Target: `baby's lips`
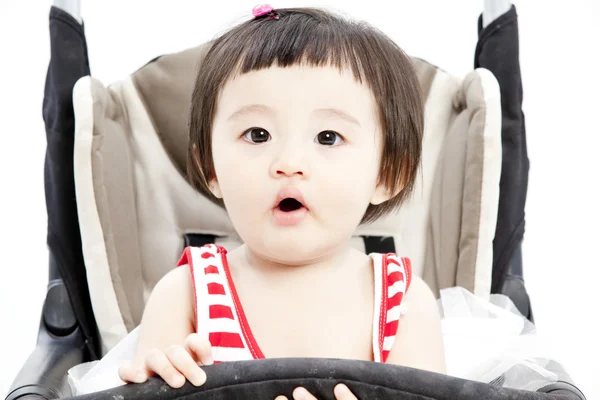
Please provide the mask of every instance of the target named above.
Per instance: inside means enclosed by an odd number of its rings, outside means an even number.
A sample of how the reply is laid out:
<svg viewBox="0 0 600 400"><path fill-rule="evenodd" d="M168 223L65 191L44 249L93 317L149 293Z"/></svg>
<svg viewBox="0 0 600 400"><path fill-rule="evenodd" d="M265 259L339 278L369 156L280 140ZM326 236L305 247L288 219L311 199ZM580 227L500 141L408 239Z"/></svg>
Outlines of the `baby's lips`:
<svg viewBox="0 0 600 400"><path fill-rule="evenodd" d="M297 187L293 186L283 186L279 191L275 199L273 206L273 208L277 208L283 199L290 198L297 200L300 204L301 203L303 207L308 209L307 205L301 191Z"/></svg>

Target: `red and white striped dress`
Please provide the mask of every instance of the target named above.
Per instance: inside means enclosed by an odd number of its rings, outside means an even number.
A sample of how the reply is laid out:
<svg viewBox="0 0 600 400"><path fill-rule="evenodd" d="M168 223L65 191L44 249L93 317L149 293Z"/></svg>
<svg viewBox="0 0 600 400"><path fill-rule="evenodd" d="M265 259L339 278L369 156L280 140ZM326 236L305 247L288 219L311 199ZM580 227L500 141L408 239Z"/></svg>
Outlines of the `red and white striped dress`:
<svg viewBox="0 0 600 400"><path fill-rule="evenodd" d="M194 284L195 308L197 325L195 330L202 335L207 335L212 346L214 361L217 363L265 358L250 329L230 274L226 256L227 251L221 246L211 244L201 247L186 247L177 267L186 266L190 268ZM404 312L405 306L403 299L411 280L411 267L409 259L399 257L391 254L371 254L375 275L375 299L373 331L373 362L385 362L394 342L400 317Z"/></svg>

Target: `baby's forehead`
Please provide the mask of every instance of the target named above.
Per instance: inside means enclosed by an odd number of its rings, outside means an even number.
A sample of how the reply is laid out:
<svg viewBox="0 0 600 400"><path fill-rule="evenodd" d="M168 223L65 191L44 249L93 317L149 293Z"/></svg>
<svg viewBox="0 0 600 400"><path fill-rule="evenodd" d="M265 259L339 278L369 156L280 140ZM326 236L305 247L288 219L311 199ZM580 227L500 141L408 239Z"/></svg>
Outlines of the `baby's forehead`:
<svg viewBox="0 0 600 400"><path fill-rule="evenodd" d="M267 68L237 74L226 81L219 98L218 109L231 112L240 108L255 104L261 104L273 109L284 108L296 108L299 112L308 108L313 109L339 109L351 113L357 113L362 115L371 114L375 108L374 96L369 86L359 81L350 69L327 66L319 66L295 65L287 67L274 66ZM261 111L259 107L254 111Z"/></svg>

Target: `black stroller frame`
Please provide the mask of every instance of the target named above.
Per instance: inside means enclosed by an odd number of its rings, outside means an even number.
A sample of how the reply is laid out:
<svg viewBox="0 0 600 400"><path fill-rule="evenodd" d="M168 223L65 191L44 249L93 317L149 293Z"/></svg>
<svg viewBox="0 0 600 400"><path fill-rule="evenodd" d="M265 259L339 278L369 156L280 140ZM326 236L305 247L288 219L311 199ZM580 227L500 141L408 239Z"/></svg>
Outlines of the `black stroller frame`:
<svg viewBox="0 0 600 400"><path fill-rule="evenodd" d="M90 74L84 27L69 14L56 7L50 9L51 58L46 81L43 111L48 144L45 163L45 185L48 216L49 282L40 324L37 346L15 379L6 400L67 398L72 395L65 376L70 368L83 362L96 360L100 357L99 336L89 294L82 251L74 187L73 152L74 118L72 91L77 80ZM156 377L141 385L129 385L79 397L83 399L117 398L122 399L154 398L169 399L188 399L274 398L283 393L289 396L294 388L302 384L319 398L331 399L335 383L345 382L359 398L401 399L517 399L522 400L585 399L559 364L552 370L560 377L559 382L540 388L537 392L514 390L409 368L365 362L324 359L268 359L228 363L207 367L208 382L199 389L188 383L180 389L172 389ZM503 158L498 216L494 246L492 293L507 294L523 314L533 322L533 314L524 283L520 248L524 233L524 211L529 163L526 150L524 117L522 110L522 86L519 66L518 26L515 6L484 29L479 18L479 37L475 57L475 67L489 68L498 80L501 89Z"/></svg>

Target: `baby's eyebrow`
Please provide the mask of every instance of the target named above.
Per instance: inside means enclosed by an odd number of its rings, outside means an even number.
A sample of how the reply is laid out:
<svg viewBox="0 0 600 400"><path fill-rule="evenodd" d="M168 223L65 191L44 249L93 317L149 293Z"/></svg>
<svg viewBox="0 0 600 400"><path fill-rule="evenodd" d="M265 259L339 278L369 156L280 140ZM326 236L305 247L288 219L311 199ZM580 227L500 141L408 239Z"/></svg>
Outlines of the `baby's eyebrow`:
<svg viewBox="0 0 600 400"><path fill-rule="evenodd" d="M340 118L357 125L360 127L361 126L359 122L356 118L345 112L339 109L333 108L326 108L322 109L318 109L314 111L314 114L318 114L322 115L326 117Z"/></svg>
<svg viewBox="0 0 600 400"><path fill-rule="evenodd" d="M263 114L274 114L274 111L269 107L265 105L261 104L251 104L242 107L233 113L227 120L231 120L250 114L258 113Z"/></svg>
<svg viewBox="0 0 600 400"><path fill-rule="evenodd" d="M263 104L251 104L242 107L232 113L228 120L232 120L238 118L251 114L259 113L260 114L268 114L272 115L275 113L273 109ZM318 114L324 117L339 118L347 121L360 127L361 125L357 119L349 114L339 109L333 108L321 108L313 111L313 114Z"/></svg>

